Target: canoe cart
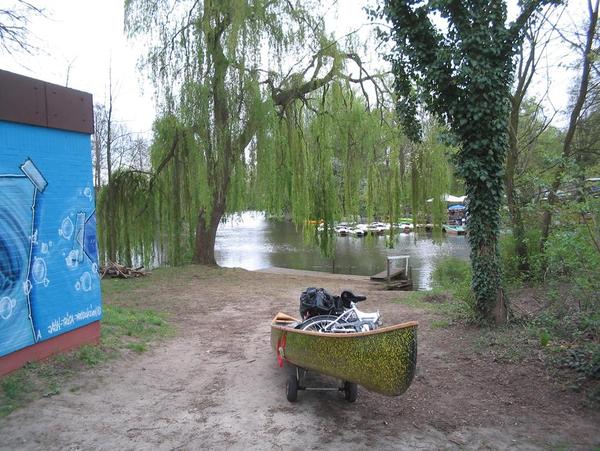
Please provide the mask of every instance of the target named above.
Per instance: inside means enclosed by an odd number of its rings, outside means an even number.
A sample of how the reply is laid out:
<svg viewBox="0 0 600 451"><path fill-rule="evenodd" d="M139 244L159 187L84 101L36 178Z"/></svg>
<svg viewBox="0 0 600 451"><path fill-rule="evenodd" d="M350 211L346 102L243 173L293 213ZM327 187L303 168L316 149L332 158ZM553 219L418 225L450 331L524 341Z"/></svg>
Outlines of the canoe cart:
<svg viewBox="0 0 600 451"><path fill-rule="evenodd" d="M411 384L416 370L417 352L417 321L379 328L368 332L328 333L295 329L299 321L292 317L283 313L278 313L273 320L271 326L271 345L276 355L280 368L286 364L291 370L286 383L286 394L289 402L297 401L297 390L341 390L349 403L357 399L357 386L361 385L368 390L390 396L398 396L405 392ZM309 369L342 380L340 386L335 388L315 387L305 387L304 377Z"/></svg>

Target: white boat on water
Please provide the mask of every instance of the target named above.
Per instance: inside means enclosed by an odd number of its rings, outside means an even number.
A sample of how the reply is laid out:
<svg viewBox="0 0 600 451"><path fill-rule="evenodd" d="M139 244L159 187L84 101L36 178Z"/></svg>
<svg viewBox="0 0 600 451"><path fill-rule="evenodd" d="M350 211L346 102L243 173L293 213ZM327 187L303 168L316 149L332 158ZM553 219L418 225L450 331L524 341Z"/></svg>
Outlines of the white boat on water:
<svg viewBox="0 0 600 451"><path fill-rule="evenodd" d="M359 237L363 237L367 234L366 233L365 229L361 228L359 228L358 226L350 229L350 233L352 236Z"/></svg>
<svg viewBox="0 0 600 451"><path fill-rule="evenodd" d="M342 236L347 236L351 234L351 229L346 223L342 223L338 225L334 228L334 229L337 235Z"/></svg>
<svg viewBox="0 0 600 451"><path fill-rule="evenodd" d="M387 224L380 222L373 222L367 226L368 229L371 234L378 235L383 235L389 232L389 228L390 228L389 224Z"/></svg>
<svg viewBox="0 0 600 451"><path fill-rule="evenodd" d="M411 233L414 231L414 227L412 223L404 222L403 223L395 224L394 228L400 232L405 233Z"/></svg>

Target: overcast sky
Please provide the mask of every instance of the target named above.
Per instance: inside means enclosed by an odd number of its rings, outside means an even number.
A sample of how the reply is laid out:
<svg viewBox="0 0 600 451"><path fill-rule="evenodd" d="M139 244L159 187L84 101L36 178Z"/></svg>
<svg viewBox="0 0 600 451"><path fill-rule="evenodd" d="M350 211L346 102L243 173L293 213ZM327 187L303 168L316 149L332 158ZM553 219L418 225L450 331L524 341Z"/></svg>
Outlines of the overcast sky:
<svg viewBox="0 0 600 451"><path fill-rule="evenodd" d="M95 102L103 103L107 99L109 70L112 65L113 90L115 118L125 123L131 131L149 135L154 115L154 105L152 90L143 73L137 67L137 61L144 48L136 48L123 35L123 0L54 0L50 2L35 2L39 4L47 3L45 16L32 19L30 41L37 48L32 56L20 51L12 55L0 54L0 68L32 77L92 93ZM362 6L367 2L360 0L339 0L337 11L333 11L327 21L337 30L338 35L354 29L367 22ZM557 108L565 108L567 100L566 90L569 80L559 65L564 59L565 49L557 49L552 57L550 75L554 80L551 86L551 101ZM574 16L585 11L585 0L570 0L570 14ZM11 5L12 0L0 0L0 5Z"/></svg>

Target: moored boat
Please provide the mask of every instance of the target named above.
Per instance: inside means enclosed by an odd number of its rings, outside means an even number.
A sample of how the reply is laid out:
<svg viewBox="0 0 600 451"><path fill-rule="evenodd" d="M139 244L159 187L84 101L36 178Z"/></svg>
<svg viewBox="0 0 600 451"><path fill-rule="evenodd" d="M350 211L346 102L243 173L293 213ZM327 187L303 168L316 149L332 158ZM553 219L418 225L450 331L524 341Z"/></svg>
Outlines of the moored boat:
<svg viewBox="0 0 600 451"><path fill-rule="evenodd" d="M402 222L404 223L395 224L395 229L403 233L404 233L408 234L413 232L414 227L412 223L406 222Z"/></svg>
<svg viewBox="0 0 600 451"><path fill-rule="evenodd" d="M365 230L361 228L357 227L355 227L350 229L350 233L352 236L359 237L364 237L365 235Z"/></svg>
<svg viewBox="0 0 600 451"><path fill-rule="evenodd" d="M405 392L410 385L415 374L417 354L417 322L409 322L397 325L382 327L368 332L327 333L294 329L299 320L279 312L273 320L271 326L271 345L281 366L286 362L300 368L312 370L346 381L361 385L369 390L390 396L397 396Z"/></svg>
<svg viewBox="0 0 600 451"><path fill-rule="evenodd" d="M466 231L464 226L462 225L455 225L445 224L441 227L443 227L443 231L450 235L465 235Z"/></svg>
<svg viewBox="0 0 600 451"><path fill-rule="evenodd" d="M346 223L342 223L338 225L337 225L334 229L337 235L342 236L347 236L350 234L351 230Z"/></svg>

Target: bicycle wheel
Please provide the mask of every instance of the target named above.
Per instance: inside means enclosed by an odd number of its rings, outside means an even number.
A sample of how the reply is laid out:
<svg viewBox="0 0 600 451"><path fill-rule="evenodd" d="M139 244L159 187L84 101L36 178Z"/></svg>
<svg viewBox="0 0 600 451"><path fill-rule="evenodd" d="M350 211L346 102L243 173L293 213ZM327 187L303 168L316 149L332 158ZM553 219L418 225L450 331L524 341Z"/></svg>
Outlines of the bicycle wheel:
<svg viewBox="0 0 600 451"><path fill-rule="evenodd" d="M323 332L333 332L326 329L330 325L338 318L333 315L318 315L320 316L315 316L303 322L296 327L301 330Z"/></svg>

